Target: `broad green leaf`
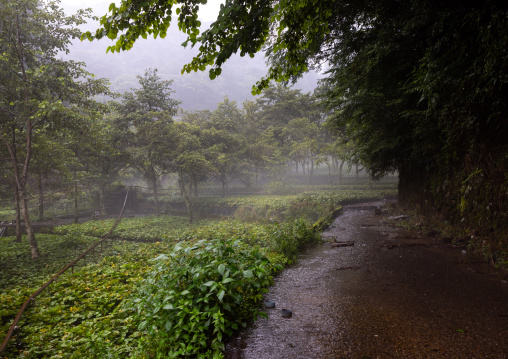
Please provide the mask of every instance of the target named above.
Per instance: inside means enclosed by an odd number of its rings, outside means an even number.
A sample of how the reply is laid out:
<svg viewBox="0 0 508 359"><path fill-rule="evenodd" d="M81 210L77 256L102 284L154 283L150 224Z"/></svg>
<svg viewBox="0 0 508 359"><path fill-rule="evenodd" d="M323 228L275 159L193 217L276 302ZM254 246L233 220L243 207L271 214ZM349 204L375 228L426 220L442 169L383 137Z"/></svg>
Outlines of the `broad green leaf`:
<svg viewBox="0 0 508 359"><path fill-rule="evenodd" d="M221 263L218 267L218 272L222 275L224 275L225 269L226 269L224 265L224 264Z"/></svg>
<svg viewBox="0 0 508 359"><path fill-rule="evenodd" d="M172 327L172 322L168 320L169 321L166 321L165 325L165 329L168 331L170 331Z"/></svg>

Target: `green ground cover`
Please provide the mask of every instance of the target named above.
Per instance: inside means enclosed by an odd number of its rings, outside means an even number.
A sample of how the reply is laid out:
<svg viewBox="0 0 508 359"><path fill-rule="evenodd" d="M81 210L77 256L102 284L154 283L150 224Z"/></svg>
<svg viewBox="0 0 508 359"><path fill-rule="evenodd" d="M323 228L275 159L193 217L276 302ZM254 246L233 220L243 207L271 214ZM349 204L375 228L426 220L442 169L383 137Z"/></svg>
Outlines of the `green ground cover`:
<svg viewBox="0 0 508 359"><path fill-rule="evenodd" d="M160 216L153 216L145 216L122 219L112 234L112 236L128 240L153 241L161 241L182 240L188 231L194 227L202 225L208 221L199 221L189 226L187 218L166 215ZM73 224L60 226L54 229L54 232L58 234L65 234L71 231L79 231L90 236L102 237L108 233L116 219L108 219L106 220L96 220L78 224Z"/></svg>
<svg viewBox="0 0 508 359"><path fill-rule="evenodd" d="M28 260L31 256L30 249L27 243L26 236L23 236L21 244L16 242L14 237L4 237L0 239L0 291L10 288L14 286L21 287L37 287L43 284L52 275L56 273L75 258L83 251L98 241L98 239L93 237L73 233L65 236L60 235L40 234L37 236L38 244L41 252L41 256L37 261Z"/></svg>
<svg viewBox="0 0 508 359"><path fill-rule="evenodd" d="M90 264L65 275L39 296L23 317L21 324L21 343L18 347L11 343L6 357L43 358L85 358L222 357L223 340L235 330L260 314L259 303L275 272L295 259L298 252L307 244L317 242L320 238L302 209L313 206L315 212L330 208L330 202L373 197L373 193L356 194L351 192L347 195L332 196L328 193L264 198L225 199L239 207L273 208L282 213L284 220L266 220L264 214L261 220L239 220L239 216L225 220L202 220L191 225L185 218L166 216L129 218L122 221L113 235L131 240L113 240L97 263ZM4 336L18 309L40 282L72 259L78 242L86 246L108 231L113 221L103 220L56 228L56 235L38 235L43 256L40 260L30 264L26 243L13 244L14 237L3 238L0 249L2 261L18 262L18 268L11 271L12 282L0 290L0 339ZM149 239L156 242L134 242L133 239ZM290 211L300 211L303 216L292 215Z"/></svg>
<svg viewBox="0 0 508 359"><path fill-rule="evenodd" d="M239 219L246 221L279 220L290 220L304 216L303 217L308 220L315 221L329 212L331 207L338 205L344 201L364 200L374 198L381 198L396 195L397 191L393 188L386 188L370 190L360 189L351 189L346 187L338 191L325 190L321 191L306 191L298 194L282 195L244 196L232 196L223 198L219 197L203 197L191 198L195 207L203 211L211 213L219 213L218 209L231 208L236 208L234 216ZM171 208L171 205L183 205L184 201L182 197L176 196L163 196L159 200L166 205L166 208Z"/></svg>
<svg viewBox="0 0 508 359"><path fill-rule="evenodd" d="M14 217L15 219L15 211L11 209L0 209L0 221L7 220L12 220Z"/></svg>

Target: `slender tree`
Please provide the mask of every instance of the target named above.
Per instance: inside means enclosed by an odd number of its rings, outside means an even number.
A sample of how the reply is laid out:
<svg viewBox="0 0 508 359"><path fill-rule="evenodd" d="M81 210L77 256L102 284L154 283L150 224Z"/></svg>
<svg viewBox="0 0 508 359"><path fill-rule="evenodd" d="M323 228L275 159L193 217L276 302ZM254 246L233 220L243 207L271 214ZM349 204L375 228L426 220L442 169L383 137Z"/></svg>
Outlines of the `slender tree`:
<svg viewBox="0 0 508 359"><path fill-rule="evenodd" d="M91 11L81 11L75 16L65 16L54 1L46 3L35 0L21 0L11 1L1 0L0 5L0 119L0 133L2 141L8 150L13 169L15 184L22 210L33 260L40 255L29 215L27 185L30 173L34 137L49 124L56 126L63 125L65 120L78 116L87 111L87 106L91 104L90 96L106 91L104 81L90 79L82 64L71 61L57 60L57 53L61 51L67 52L71 39L79 37L80 31L72 26L82 24Z"/></svg>
<svg viewBox="0 0 508 359"><path fill-rule="evenodd" d="M143 76L137 76L140 87L124 94L122 103L117 106L119 115L116 125L118 129L124 133L124 144L129 154L129 162L131 166L137 169L152 188L154 197L156 215L160 214L158 199L158 180L165 174L172 172L174 168L173 150L176 145L176 139L175 129L172 118L177 113L179 101L170 97L172 92L171 87L172 81L162 80L158 73L157 69L148 69Z"/></svg>

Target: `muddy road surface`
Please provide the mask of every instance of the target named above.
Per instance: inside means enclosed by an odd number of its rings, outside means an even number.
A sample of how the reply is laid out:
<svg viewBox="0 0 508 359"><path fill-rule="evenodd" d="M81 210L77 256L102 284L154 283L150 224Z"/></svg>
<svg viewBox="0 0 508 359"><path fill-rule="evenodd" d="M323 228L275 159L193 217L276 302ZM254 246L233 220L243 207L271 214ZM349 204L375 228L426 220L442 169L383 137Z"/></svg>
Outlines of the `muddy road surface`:
<svg viewBox="0 0 508 359"><path fill-rule="evenodd" d="M275 309L266 309L269 318L262 318L229 342L226 347L226 359L334 358L461 358L483 358L508 359L508 286L499 276L487 275L492 269L475 263L469 255L462 252L464 248L451 248L438 245L427 238L414 238L400 230L386 225L386 216L374 215L373 208L380 203L366 205L348 206L323 235L327 239L336 242L354 241L354 245L324 243L304 252L295 264L277 276L266 298L275 301ZM292 310L292 318L282 318L282 308Z"/></svg>

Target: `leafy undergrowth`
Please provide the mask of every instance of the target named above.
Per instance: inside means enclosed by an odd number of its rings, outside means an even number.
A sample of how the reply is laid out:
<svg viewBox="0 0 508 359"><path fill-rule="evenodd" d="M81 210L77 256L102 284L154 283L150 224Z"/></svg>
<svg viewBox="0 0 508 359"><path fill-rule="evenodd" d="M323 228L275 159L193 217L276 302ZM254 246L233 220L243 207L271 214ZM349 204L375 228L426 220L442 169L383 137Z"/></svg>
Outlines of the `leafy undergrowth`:
<svg viewBox="0 0 508 359"><path fill-rule="evenodd" d="M138 297L134 300L136 315L141 320L140 329L149 334L142 336L139 348L141 356L162 358L179 357L221 358L224 347L223 338L230 335L241 326L246 326L249 319L258 317L259 312L257 306L271 281L271 266L268 260L258 251L238 240L217 240L202 240L190 247L177 247L170 254L157 257L155 267L137 293Z"/></svg>
<svg viewBox="0 0 508 359"><path fill-rule="evenodd" d="M148 245L143 243L121 242L120 248L116 248L118 255L106 257L98 264L89 265L73 273L68 272L36 298L35 302L27 311L19 325L21 329L21 345L17 348L11 340L6 357L14 357L41 358L45 357L60 358L101 358L106 349L114 357L127 357L140 334L132 314L125 309L125 298L129 297L150 266L149 260L162 251L167 251L170 245L165 243L156 243ZM0 338L5 335L11 322L22 304L35 288L21 287L4 291L0 296Z"/></svg>
<svg viewBox="0 0 508 359"><path fill-rule="evenodd" d="M61 358L154 357L170 357L182 352L206 355L211 350L220 358L223 339L233 330L257 315L259 302L274 270L294 259L299 249L307 243L317 241L319 236L302 219L286 223L243 223L239 221L221 221L188 228L188 232L183 231L179 249L173 250L173 242L145 243L115 240L114 256L104 257L100 263L87 266L78 271L66 274L38 297L35 304L23 317L21 328L22 345L18 348L10 343L9 356L32 358L48 357ZM18 309L35 288L22 286L3 291L0 297L0 338L5 334ZM159 266L168 266L164 271L166 280L158 277ZM139 298L143 304L143 313L133 309L140 306ZM157 297L146 294L152 290L158 291ZM182 348L182 343L192 343L190 347ZM161 288L172 288L172 294ZM158 256L159 261L151 261Z"/></svg>
<svg viewBox="0 0 508 359"><path fill-rule="evenodd" d="M36 287L41 285L53 274L59 271L79 255L83 251L99 240L97 238L86 236L79 233L72 232L64 236L59 235L39 234L37 236L38 245L41 253L41 257L34 261L30 260L31 254L27 241L26 236L23 235L21 244L16 242L14 237L5 237L0 239L0 291L14 287Z"/></svg>
<svg viewBox="0 0 508 359"><path fill-rule="evenodd" d="M348 201L357 201L381 198L395 194L394 190L376 190L372 191L360 190L346 190L337 192L328 191L316 192L307 192L299 195L283 196L271 196L234 198L230 199L230 203L239 207L235 213L235 217L247 221L273 220L284 221L303 217L305 220L313 222L328 215L331 212L341 203Z"/></svg>
<svg viewBox="0 0 508 359"><path fill-rule="evenodd" d="M127 240L144 241L162 241L181 240L190 227L203 225L206 221L198 222L191 226L186 218L167 215L163 216L153 216L126 218L123 218L111 236ZM54 232L60 234L65 234L77 230L87 235L92 236L101 237L107 234L115 221L114 219L90 221L84 223L65 225L57 227Z"/></svg>
<svg viewBox="0 0 508 359"><path fill-rule="evenodd" d="M367 191L378 190L396 190L398 185L398 180L391 178L384 178L379 181L370 181L366 178L361 178L357 181L349 176L339 185L335 183L332 188L329 183L320 185L312 184L281 183L283 182L272 183L267 186L252 186L250 190L246 191L245 186L230 186L229 189L232 194L227 194L227 196L239 196L244 192L249 193L245 196L256 195L260 196L265 195L297 195L306 192L340 191L353 190ZM199 192L209 196L215 195L220 197L221 193L221 188L215 186L199 185ZM173 192L173 197L178 197L179 189L175 187L168 192ZM160 195L159 199L164 197ZM150 194L149 197L153 199Z"/></svg>
<svg viewBox="0 0 508 359"><path fill-rule="evenodd" d="M301 211L302 217L285 215L284 220L242 221L235 219L219 221L203 221L190 225L185 218L175 218L170 216L129 218L122 222L113 236L129 239L158 240L152 243L125 241L112 241L114 247L105 252L107 256L92 264L65 275L37 298L34 305L26 312L21 323L21 343L17 348L12 341L5 356L27 358L117 358L222 357L223 340L239 327L259 315L259 303L274 272L293 261L303 246L319 241L319 234L314 231L304 212L330 209L331 202L374 197L372 192L366 194L307 194L293 197L283 196L273 202L265 198L247 198L244 203L281 208L288 213ZM56 230L63 235L47 236L57 252L61 252L71 237L79 237L87 243L96 240L84 235L101 236L109 230L111 224L108 220L61 227ZM4 336L18 309L35 288L22 284L4 289L0 294L0 337ZM12 258L15 251L11 251L11 260L18 260L20 267L29 258L28 254ZM32 269L24 272L32 274Z"/></svg>

